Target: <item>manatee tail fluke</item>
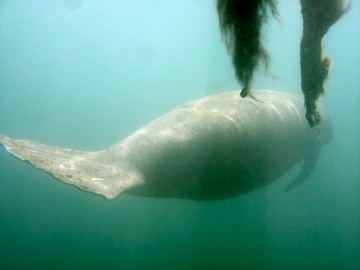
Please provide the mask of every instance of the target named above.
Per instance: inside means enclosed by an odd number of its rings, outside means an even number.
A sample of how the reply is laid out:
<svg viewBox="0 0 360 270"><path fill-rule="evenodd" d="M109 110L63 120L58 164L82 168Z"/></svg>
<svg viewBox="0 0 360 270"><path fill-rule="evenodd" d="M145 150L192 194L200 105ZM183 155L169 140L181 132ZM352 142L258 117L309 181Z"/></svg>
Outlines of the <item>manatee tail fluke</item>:
<svg viewBox="0 0 360 270"><path fill-rule="evenodd" d="M119 175L114 167L109 165L103 164L98 161L97 156L102 152L89 152L79 151L51 146L25 140L18 140L9 138L0 134L0 144L4 145L7 151L16 157L24 161L27 161L36 167L49 173L63 182L74 185L85 191L101 195L109 199L113 199L124 190L119 181L114 181Z"/></svg>

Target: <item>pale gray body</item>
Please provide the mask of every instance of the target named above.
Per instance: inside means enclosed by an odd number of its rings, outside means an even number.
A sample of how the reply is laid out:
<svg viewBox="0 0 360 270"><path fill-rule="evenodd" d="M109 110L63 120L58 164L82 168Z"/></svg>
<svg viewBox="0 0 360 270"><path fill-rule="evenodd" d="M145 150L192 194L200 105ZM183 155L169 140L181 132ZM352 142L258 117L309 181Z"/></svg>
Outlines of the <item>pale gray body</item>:
<svg viewBox="0 0 360 270"><path fill-rule="evenodd" d="M113 199L122 193L149 197L168 197L198 200L216 200L237 196L260 188L276 180L301 160L305 158L304 167L297 179L287 188L290 189L301 183L311 174L316 162L322 141L329 141L331 130L323 126L321 133L310 128L304 116L303 97L271 91L254 91L254 98L243 98L235 91L215 95L191 102L175 109L142 128L120 142L103 151L95 152L84 152L44 145L28 141L11 139L0 135L0 141L10 153L50 173L62 181L78 186L80 189L102 195L109 199ZM324 118L324 125L329 122Z"/></svg>

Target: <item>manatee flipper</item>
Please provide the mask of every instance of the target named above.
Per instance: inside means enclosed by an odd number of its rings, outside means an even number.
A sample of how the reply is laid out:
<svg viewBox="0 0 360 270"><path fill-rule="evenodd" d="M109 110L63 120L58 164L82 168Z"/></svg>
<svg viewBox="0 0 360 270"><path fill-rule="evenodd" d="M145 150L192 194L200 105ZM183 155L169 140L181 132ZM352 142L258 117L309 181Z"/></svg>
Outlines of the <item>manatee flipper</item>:
<svg viewBox="0 0 360 270"><path fill-rule="evenodd" d="M309 143L311 144L307 147L306 152L304 156L304 162L303 167L300 173L287 187L283 192L287 192L298 186L304 182L309 178L313 171L315 167L320 153L321 145L322 144L314 143Z"/></svg>
<svg viewBox="0 0 360 270"><path fill-rule="evenodd" d="M7 151L18 158L29 162L36 167L49 173L63 182L74 185L85 191L101 195L109 199L113 199L125 190L126 186L126 181L119 181L120 177L120 173L117 168L102 162L102 153L106 151L94 152L77 151L69 149L55 147L24 140L16 140L0 135L0 144L4 145Z"/></svg>

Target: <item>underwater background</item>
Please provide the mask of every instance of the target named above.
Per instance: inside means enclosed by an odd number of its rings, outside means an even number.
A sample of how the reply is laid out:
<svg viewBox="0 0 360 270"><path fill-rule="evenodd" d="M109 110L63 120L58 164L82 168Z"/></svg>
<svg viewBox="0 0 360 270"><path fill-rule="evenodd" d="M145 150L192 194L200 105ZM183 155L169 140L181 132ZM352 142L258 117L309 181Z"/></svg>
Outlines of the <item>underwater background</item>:
<svg viewBox="0 0 360 270"><path fill-rule="evenodd" d="M325 53L331 56L333 64L323 101L333 120L334 134L332 142L322 148L317 166L309 180L291 192L283 193L284 189L301 169L301 162L276 182L260 190L233 199L211 202L201 202L173 199L142 198L123 195L112 201L79 190L11 156L1 146L0 153L0 269L226 269L243 268L286 269L360 269L360 0L354 0L350 11L333 26L323 40ZM0 5L0 134L73 149L95 151L109 147L156 118L184 103L213 93L239 89L231 63L220 34L215 1L205 0L51 1L1 0ZM270 18L264 30L264 43L272 58L270 69L274 76L258 72L254 80L254 88L301 93L300 82L299 49L302 25L299 0L280 0L279 5L280 21Z"/></svg>

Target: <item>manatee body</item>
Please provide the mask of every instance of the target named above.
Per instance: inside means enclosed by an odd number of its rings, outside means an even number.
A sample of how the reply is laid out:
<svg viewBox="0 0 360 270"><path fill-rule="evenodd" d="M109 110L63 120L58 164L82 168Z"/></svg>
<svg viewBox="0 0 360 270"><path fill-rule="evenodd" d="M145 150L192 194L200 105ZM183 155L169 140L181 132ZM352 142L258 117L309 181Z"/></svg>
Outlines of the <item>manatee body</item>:
<svg viewBox="0 0 360 270"><path fill-rule="evenodd" d="M298 162L304 159L304 166L298 177L291 183L287 189L293 188L308 178L316 163L321 143L329 141L331 137L331 129L326 126L328 122L325 117L320 131L310 128L304 116L304 103L302 97L273 91L253 91L254 98L241 98L237 91L213 95L188 103L175 109L140 129L125 139L103 151L95 152L84 152L44 145L29 141L12 139L0 135L0 141L10 153L50 173L62 181L77 186L83 190L102 195L108 199L113 199L122 193L139 196L189 199L196 200L219 200L244 194L269 184L284 174Z"/></svg>

